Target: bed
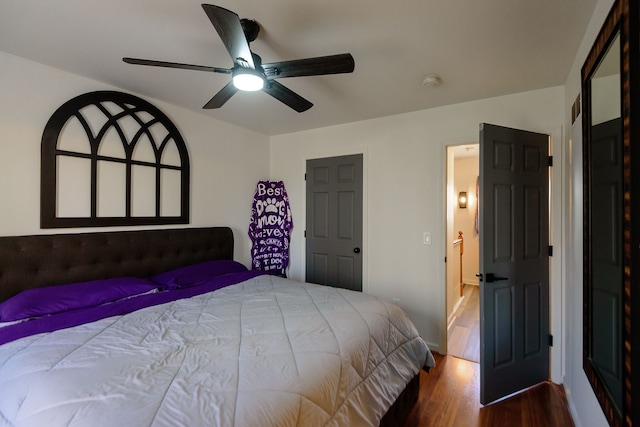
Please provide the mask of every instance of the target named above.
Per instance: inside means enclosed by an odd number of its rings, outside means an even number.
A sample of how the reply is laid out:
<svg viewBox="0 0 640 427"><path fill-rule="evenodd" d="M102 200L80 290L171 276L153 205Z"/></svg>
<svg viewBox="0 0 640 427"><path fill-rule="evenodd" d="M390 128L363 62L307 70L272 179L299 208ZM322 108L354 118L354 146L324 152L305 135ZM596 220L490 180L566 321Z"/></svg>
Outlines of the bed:
<svg viewBox="0 0 640 427"><path fill-rule="evenodd" d="M419 371L434 366L433 356L404 312L396 304L362 293L295 281L247 269L233 260L233 232L225 227L0 237L0 426L115 426L205 425L210 426L399 426L417 398L419 389Z"/></svg>

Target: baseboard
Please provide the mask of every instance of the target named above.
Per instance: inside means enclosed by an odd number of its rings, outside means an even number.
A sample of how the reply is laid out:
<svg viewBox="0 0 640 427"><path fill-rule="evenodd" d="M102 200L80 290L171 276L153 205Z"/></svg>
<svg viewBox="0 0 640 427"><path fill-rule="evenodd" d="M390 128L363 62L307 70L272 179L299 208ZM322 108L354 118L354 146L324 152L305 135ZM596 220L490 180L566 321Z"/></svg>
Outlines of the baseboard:
<svg viewBox="0 0 640 427"><path fill-rule="evenodd" d="M582 426L580 418L575 406L573 399L573 395L570 389L568 389L563 385L569 409L569 412L573 420L575 427L580 427Z"/></svg>
<svg viewBox="0 0 640 427"><path fill-rule="evenodd" d="M435 343L431 342L425 340L425 342L429 348L432 353L445 354L440 346Z"/></svg>

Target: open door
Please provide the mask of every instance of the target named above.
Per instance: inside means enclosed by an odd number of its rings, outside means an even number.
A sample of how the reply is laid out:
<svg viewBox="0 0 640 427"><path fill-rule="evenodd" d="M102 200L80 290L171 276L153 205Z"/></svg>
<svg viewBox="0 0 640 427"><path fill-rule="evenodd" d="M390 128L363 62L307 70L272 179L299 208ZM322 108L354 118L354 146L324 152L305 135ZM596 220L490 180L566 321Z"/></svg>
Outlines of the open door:
<svg viewBox="0 0 640 427"><path fill-rule="evenodd" d="M549 379L549 165L549 135L535 133L486 124L480 126L480 277L481 403L486 404Z"/></svg>

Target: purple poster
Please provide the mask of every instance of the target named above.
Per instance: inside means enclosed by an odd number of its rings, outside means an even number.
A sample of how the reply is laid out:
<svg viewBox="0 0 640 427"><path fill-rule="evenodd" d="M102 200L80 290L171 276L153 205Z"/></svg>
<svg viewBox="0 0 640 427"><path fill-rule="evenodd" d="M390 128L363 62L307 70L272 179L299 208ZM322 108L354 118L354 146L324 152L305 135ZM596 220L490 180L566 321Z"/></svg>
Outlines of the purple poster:
<svg viewBox="0 0 640 427"><path fill-rule="evenodd" d="M289 261L289 247L290 235L293 225L288 198L283 181L259 181L254 195L249 230L249 236L252 242L251 252L252 256L252 269L258 270L269 271L285 276Z"/></svg>

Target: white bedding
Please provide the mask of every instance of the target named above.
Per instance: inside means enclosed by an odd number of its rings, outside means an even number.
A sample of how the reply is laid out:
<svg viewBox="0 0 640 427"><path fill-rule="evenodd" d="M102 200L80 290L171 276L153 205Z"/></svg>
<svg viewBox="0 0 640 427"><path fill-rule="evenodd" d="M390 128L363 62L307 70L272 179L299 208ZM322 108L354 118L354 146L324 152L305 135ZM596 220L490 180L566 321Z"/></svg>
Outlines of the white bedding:
<svg viewBox="0 0 640 427"><path fill-rule="evenodd" d="M292 281L271 276L260 277L216 291L71 328L25 338L0 346L0 426L239 426L375 426L409 381L424 365L433 366L433 357L404 312L394 304L362 293Z"/></svg>

